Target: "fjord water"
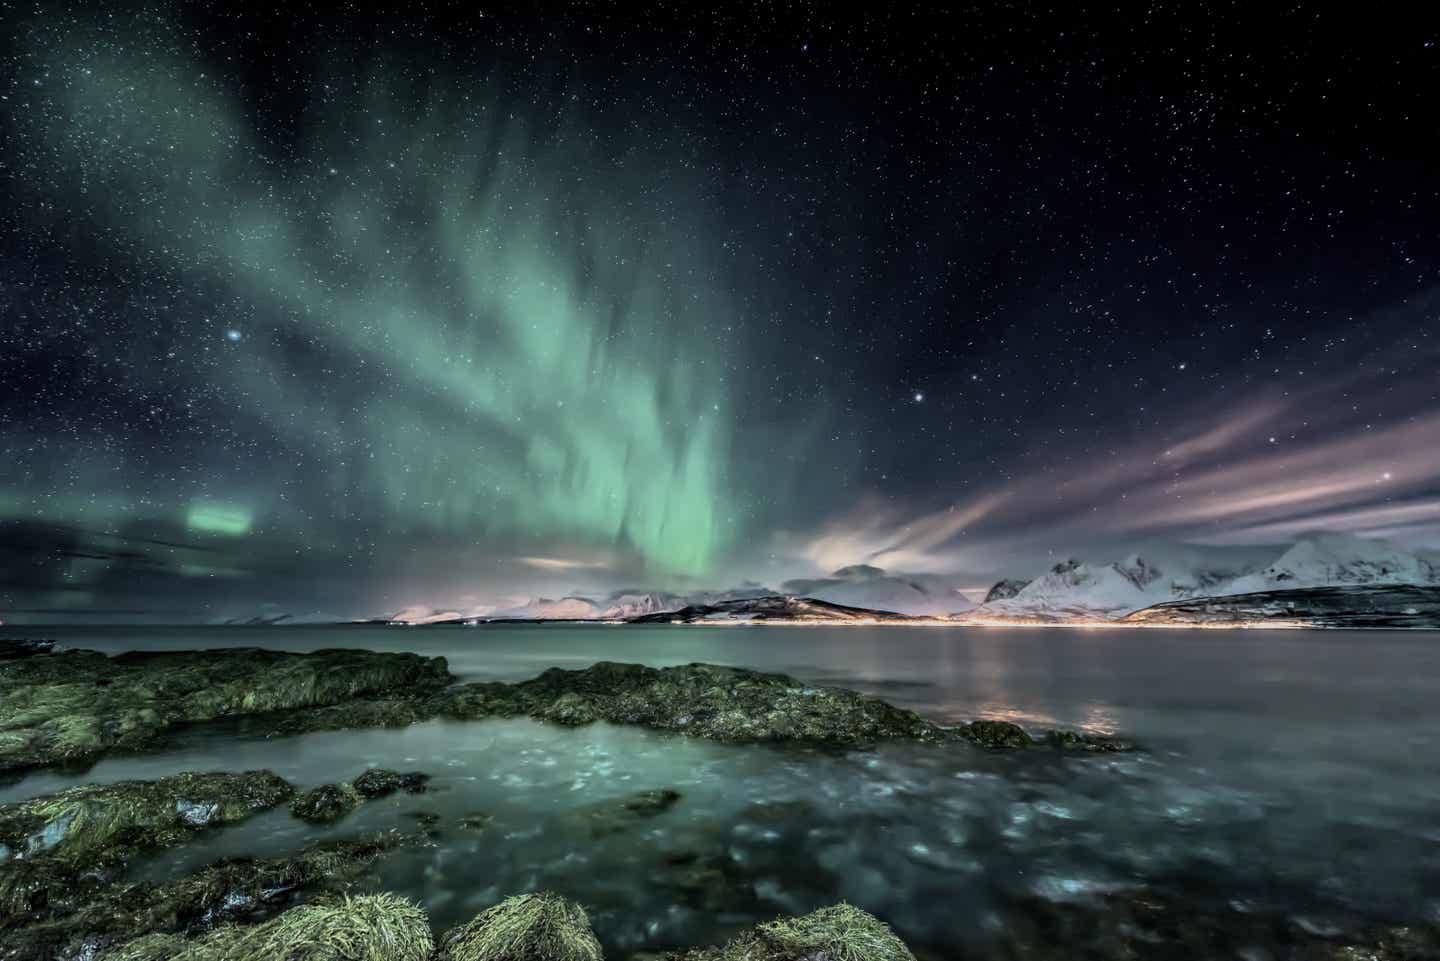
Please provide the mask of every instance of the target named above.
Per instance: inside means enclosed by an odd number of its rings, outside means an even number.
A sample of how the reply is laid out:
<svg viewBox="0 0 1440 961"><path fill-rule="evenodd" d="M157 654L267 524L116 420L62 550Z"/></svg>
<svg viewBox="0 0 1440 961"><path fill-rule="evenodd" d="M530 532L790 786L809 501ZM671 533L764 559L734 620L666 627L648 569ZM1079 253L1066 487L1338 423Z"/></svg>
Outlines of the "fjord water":
<svg viewBox="0 0 1440 961"><path fill-rule="evenodd" d="M993 753L969 746L887 745L847 752L790 746L730 746L602 723L572 730L522 719L425 723L403 729L330 732L268 740L198 730L181 736L166 753L104 760L88 772L42 772L0 789L0 802L52 791L69 784L200 770L268 768L304 787L353 777L370 765L431 773L433 791L370 802L337 824L316 828L276 810L155 857L136 872L158 879L228 854L278 854L312 839L391 827L414 828L421 813L439 816L434 844L396 852L380 863L374 883L419 899L442 929L512 893L549 888L583 902L614 956L713 940L754 921L847 900L884 917L909 941L941 955L961 946L981 957L1027 903L1084 900L1143 885L1195 902L1253 906L1323 931L1341 918L1440 921L1440 633L835 627L520 626L466 628L107 628L28 630L74 646L108 651L248 646L295 650L352 647L443 655L461 679L519 680L549 668L616 660L663 666L700 660L790 673L806 681L858 688L942 722L990 716L1037 728L1068 727L1124 735L1146 746L1139 754L1072 757L1045 751ZM662 814L607 834L577 812L645 789L679 790L683 798ZM480 832L458 824L472 814L491 818Z"/></svg>

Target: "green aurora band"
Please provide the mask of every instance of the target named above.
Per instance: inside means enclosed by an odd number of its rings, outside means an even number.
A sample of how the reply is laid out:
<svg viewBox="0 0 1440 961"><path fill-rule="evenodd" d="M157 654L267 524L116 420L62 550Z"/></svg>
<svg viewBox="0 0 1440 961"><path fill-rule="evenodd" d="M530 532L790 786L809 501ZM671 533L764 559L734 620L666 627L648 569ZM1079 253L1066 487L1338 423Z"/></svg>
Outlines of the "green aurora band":
<svg viewBox="0 0 1440 961"><path fill-rule="evenodd" d="M728 466L733 416L723 356L738 351L735 316L705 245L705 204L682 170L655 186L641 175L663 161L613 147L575 118L560 118L539 131L505 114L487 80L406 97L404 82L379 79L348 99L363 110L317 104L305 117L299 157L283 163L220 81L181 59L117 59L73 50L50 58L50 81L66 88L64 114L27 121L56 164L51 188L59 195L82 196L100 231L127 254L206 289L227 290L235 314L192 318L214 328L214 351L230 352L212 375L288 448L325 452L326 501L339 517L368 511L385 534L549 539L633 557L656 574L683 576L705 573L738 532ZM174 491L173 516L193 531L240 537L269 523L319 539L325 524L242 476L227 494L213 488Z"/></svg>

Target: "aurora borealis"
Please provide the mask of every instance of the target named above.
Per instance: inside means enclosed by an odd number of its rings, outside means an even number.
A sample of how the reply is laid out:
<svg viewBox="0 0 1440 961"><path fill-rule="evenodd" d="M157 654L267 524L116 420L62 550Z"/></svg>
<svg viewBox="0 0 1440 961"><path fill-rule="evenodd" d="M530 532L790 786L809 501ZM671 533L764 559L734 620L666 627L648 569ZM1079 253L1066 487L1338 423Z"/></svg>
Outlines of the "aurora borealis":
<svg viewBox="0 0 1440 961"><path fill-rule="evenodd" d="M1440 533L1440 402L1436 395L1437 174L1419 159L1434 129L1392 137L1362 107L1382 90L1384 117L1415 111L1413 78L1436 75L1436 50L1423 36L1366 74L1364 42L1325 22L1275 23L1257 39L1191 11L1149 24L1156 53L1118 80L1112 24L1016 11L846 20L839 10L626 13L563 5L552 12L392 10L219 15L186 5L136 4L97 14L79 7L5 8L3 281L0 617L4 611L208 614L265 603L343 611L416 602L482 604L573 584L718 585L880 559L903 569L972 572L977 581L1057 549L1152 536L1255 542L1322 525L1424 539ZM1212 38L1187 73L1172 69L1158 40L1172 34Z"/></svg>

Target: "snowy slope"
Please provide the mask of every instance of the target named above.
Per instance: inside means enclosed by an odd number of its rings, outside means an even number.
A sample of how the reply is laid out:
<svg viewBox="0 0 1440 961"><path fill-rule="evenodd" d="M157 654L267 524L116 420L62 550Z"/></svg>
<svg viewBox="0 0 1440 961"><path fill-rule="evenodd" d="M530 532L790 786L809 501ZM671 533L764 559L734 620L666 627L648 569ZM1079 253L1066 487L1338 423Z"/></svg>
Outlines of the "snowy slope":
<svg viewBox="0 0 1440 961"><path fill-rule="evenodd" d="M496 619L557 620L581 620L600 619L604 611L597 602L588 598L577 596L567 596L559 599L537 598L522 606L495 613L490 617Z"/></svg>
<svg viewBox="0 0 1440 961"><path fill-rule="evenodd" d="M1264 570L1232 581L1224 593L1237 594L1269 590L1327 586L1382 584L1431 584L1439 582L1436 568L1425 558L1398 548L1388 541L1363 539L1349 534L1326 533L1310 535L1301 539Z"/></svg>
<svg viewBox="0 0 1440 961"><path fill-rule="evenodd" d="M926 574L890 574L879 568L868 565L857 565L836 570L829 578L789 580L780 586L784 592L846 606L896 612L916 616L941 616L970 609L973 605L959 590L959 584L942 575Z"/></svg>
<svg viewBox="0 0 1440 961"><path fill-rule="evenodd" d="M1426 585L1440 583L1440 574L1427 558L1400 550L1385 541L1363 539L1347 534L1318 534L1301 539L1287 549L1255 547L1243 548L1216 548L1191 545L1155 545L1112 565L1066 561L1007 597L1013 582L992 589L993 597L970 613L977 618L1050 620L1113 619L1150 606L1194 598L1228 596L1286 589L1386 584Z"/></svg>

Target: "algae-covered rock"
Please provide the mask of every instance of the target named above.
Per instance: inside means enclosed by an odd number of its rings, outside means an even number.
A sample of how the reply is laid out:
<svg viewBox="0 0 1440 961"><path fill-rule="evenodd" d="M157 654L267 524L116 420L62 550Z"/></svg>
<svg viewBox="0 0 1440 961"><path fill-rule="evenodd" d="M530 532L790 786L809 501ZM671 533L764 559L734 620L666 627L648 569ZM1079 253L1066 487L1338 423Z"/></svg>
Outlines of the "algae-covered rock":
<svg viewBox="0 0 1440 961"><path fill-rule="evenodd" d="M809 685L788 676L703 664L657 669L634 664L602 662L583 670L549 669L536 678L515 684L483 683L462 685L439 693L430 699L439 715L457 719L523 715L564 724L583 724L596 720L639 725L727 742L797 741L840 744L854 744L893 738L938 741L949 735L912 712L851 690Z"/></svg>
<svg viewBox="0 0 1440 961"><path fill-rule="evenodd" d="M430 776L421 772L413 772L401 773L386 769L375 768L368 770L357 777L352 783L353 789L365 798L375 798L384 796L400 791L412 794L424 792Z"/></svg>
<svg viewBox="0 0 1440 961"><path fill-rule="evenodd" d="M160 884L145 882L77 886L56 891L43 912L0 922L0 960L9 961L87 956L99 948L128 942L152 934L157 945L165 942L161 935L209 929L274 913L301 892L342 892L361 880L376 859L399 846L420 843L425 839L414 833L385 832L314 844L292 854L270 858L234 858L222 860L188 876Z"/></svg>
<svg viewBox="0 0 1440 961"><path fill-rule="evenodd" d="M163 958L175 961L426 961L434 947L427 914L411 900L387 893L296 906L272 919L250 927L220 929L189 941L167 936L142 938L101 952L98 961L158 961Z"/></svg>
<svg viewBox="0 0 1440 961"><path fill-rule="evenodd" d="M1111 736L1064 730L1052 730L1045 735L1044 743L1059 750L1101 753L1123 752L1135 750L1135 746L1132 742Z"/></svg>
<svg viewBox="0 0 1440 961"><path fill-rule="evenodd" d="M780 919L759 925L721 946L668 955L671 961L823 961L916 961L911 952L886 924L864 911L847 904L840 904L799 917Z"/></svg>
<svg viewBox="0 0 1440 961"><path fill-rule="evenodd" d="M303 654L240 648L204 651L127 653L112 658L93 651L68 651L0 661L0 771L94 758L113 749L153 749L157 735L176 724L338 704L358 698L401 695L412 701L451 682L444 658L427 658L407 653L376 653L352 650L329 650Z"/></svg>
<svg viewBox="0 0 1440 961"><path fill-rule="evenodd" d="M333 821L348 813L361 803L363 796L349 783L323 785L298 795L290 804L290 811L294 816L313 823L323 823Z"/></svg>
<svg viewBox="0 0 1440 961"><path fill-rule="evenodd" d="M966 738L986 747L999 748L1011 748L1028 747L1035 742L1020 726L1010 722L991 720L977 720L959 729Z"/></svg>
<svg viewBox="0 0 1440 961"><path fill-rule="evenodd" d="M56 641L49 639L12 638L14 639L0 639L0 660L10 660L50 653L54 649Z"/></svg>
<svg viewBox="0 0 1440 961"><path fill-rule="evenodd" d="M540 893L511 897L484 911L471 921L446 933L440 940L434 961L600 961L602 953L583 908L554 894Z"/></svg>
<svg viewBox="0 0 1440 961"><path fill-rule="evenodd" d="M268 770L237 773L185 773L153 780L132 780L100 785L84 785L0 807L0 866L13 859L50 860L78 868L122 862L138 852L177 844L199 829L238 821L286 801L294 792L293 786Z"/></svg>
<svg viewBox="0 0 1440 961"><path fill-rule="evenodd" d="M621 799L589 805L567 816L567 820L587 831L592 838L599 838L624 831L643 821L663 813L681 799L681 793L668 789L644 791Z"/></svg>

